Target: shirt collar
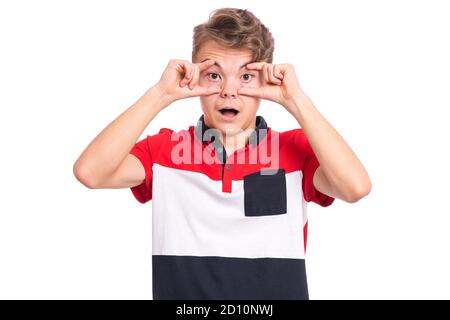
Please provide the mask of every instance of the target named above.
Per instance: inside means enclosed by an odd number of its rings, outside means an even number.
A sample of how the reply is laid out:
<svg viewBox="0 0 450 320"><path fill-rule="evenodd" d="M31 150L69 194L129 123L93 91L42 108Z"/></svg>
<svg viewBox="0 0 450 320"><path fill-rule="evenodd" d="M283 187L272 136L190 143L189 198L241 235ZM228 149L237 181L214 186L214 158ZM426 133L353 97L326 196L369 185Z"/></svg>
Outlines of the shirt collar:
<svg viewBox="0 0 450 320"><path fill-rule="evenodd" d="M204 114L202 114L197 122L197 124L194 129L196 135L203 143L207 143L210 141L220 143L220 140L216 141L215 140L216 137L219 137L219 133L217 129L208 127L205 123L204 118ZM267 124L265 120L262 116L256 116L256 125L254 130L250 133L249 138L247 142L253 146L258 144L264 137L267 134L268 128Z"/></svg>

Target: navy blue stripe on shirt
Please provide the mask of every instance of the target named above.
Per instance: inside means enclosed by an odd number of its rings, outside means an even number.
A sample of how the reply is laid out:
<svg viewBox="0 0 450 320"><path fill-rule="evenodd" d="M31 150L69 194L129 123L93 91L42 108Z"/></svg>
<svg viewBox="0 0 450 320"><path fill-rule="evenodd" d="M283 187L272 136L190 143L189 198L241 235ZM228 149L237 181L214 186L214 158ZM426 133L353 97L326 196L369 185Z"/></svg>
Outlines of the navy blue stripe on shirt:
<svg viewBox="0 0 450 320"><path fill-rule="evenodd" d="M153 299L158 300L256 300L309 300L304 259L276 258L236 258L204 256L205 257L189 256L153 255Z"/></svg>

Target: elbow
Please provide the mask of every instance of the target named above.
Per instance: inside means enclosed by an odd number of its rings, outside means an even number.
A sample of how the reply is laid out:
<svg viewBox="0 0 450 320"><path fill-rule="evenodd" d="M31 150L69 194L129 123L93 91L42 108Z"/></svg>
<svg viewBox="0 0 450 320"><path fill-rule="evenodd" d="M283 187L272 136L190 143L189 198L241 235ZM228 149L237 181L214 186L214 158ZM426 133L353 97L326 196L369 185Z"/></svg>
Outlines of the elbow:
<svg viewBox="0 0 450 320"><path fill-rule="evenodd" d="M73 173L75 177L79 182L85 186L90 189L96 189L97 187L92 175L91 172L87 166L83 165L81 165L78 161L74 163L73 168Z"/></svg>
<svg viewBox="0 0 450 320"><path fill-rule="evenodd" d="M346 201L350 203L354 203L358 201L366 196L371 192L372 186L370 179L368 179L362 183L358 184L357 186L353 188L346 200Z"/></svg>

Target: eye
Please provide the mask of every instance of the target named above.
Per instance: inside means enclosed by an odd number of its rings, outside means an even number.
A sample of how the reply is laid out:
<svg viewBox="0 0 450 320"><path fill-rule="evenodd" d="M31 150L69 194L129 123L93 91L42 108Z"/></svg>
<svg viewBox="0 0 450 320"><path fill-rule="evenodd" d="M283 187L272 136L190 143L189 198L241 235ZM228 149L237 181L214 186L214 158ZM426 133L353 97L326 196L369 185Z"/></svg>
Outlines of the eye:
<svg viewBox="0 0 450 320"><path fill-rule="evenodd" d="M250 74L246 73L248 74L244 74L242 77L248 76L245 78L247 79L243 79L247 82L248 82L252 80L254 76L255 75ZM249 78L250 77L252 78Z"/></svg>
<svg viewBox="0 0 450 320"><path fill-rule="evenodd" d="M210 79L215 81L217 78L218 77L220 77L220 75L216 73L212 72L208 73L207 74L207 75Z"/></svg>

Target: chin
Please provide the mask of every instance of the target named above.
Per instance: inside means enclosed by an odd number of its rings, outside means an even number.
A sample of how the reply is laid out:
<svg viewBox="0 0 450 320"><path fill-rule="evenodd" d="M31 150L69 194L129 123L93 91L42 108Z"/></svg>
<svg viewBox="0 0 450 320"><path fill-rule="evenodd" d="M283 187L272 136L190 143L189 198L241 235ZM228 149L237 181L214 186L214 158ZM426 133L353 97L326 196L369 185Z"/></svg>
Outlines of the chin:
<svg viewBox="0 0 450 320"><path fill-rule="evenodd" d="M243 122L243 115L239 113L235 116L233 116L230 120L230 117L224 119L224 117L220 115L216 118L216 122L215 122L220 130L227 133L232 134L236 133L244 128L242 128L242 127L245 122L244 120Z"/></svg>
<svg viewBox="0 0 450 320"><path fill-rule="evenodd" d="M217 128L220 131L224 134L230 136L237 134L242 131L242 128L240 124L236 123L234 124L219 124Z"/></svg>

